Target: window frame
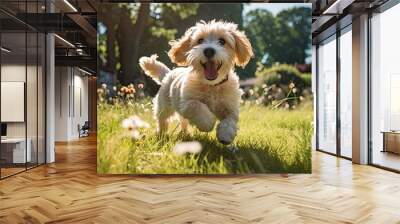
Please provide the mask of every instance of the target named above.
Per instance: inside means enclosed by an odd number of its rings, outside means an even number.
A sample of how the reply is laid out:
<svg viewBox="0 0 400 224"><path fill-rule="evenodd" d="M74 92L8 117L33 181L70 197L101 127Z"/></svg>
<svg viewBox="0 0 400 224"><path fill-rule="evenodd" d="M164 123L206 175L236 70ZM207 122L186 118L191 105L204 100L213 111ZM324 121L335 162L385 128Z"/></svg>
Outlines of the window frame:
<svg viewBox="0 0 400 224"><path fill-rule="evenodd" d="M340 62L341 59L340 54L340 37L348 32L352 32L352 28L348 28L352 26L352 19L351 15L349 15L344 17L335 24L328 28L327 28L325 33L321 33L322 38L318 39L316 46L316 92L315 96L316 100L316 126L316 140L316 151L322 152L331 155L348 160L352 161L352 158L342 155L341 151L341 132L340 103L341 105L340 92L341 71ZM336 80L336 152L334 153L328 151L320 148L319 139L319 109L319 99L320 95L319 76L320 55L318 50L321 44L328 41L336 41ZM332 36L336 35L333 40ZM328 39L332 38L332 40Z"/></svg>

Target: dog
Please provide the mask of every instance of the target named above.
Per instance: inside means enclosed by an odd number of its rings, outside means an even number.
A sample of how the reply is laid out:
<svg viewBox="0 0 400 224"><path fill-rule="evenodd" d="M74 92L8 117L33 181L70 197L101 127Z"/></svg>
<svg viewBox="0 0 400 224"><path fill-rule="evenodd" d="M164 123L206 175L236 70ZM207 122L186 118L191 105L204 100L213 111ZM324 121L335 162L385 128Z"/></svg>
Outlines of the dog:
<svg viewBox="0 0 400 224"><path fill-rule="evenodd" d="M239 79L234 71L235 65L245 67L253 55L252 45L244 32L238 30L237 24L213 20L209 22L202 21L187 30L181 38L170 42L171 48L167 54L172 62L180 66L172 70L157 60L157 55L139 58L139 64L145 73L161 85L158 93L154 100L154 114L158 122L158 132L164 132L168 127L168 119L177 112L179 116L182 130L186 132L189 123L202 132L209 132L213 130L217 120L220 120L216 130L217 138L223 145L232 143L237 133L240 101L242 93L239 87Z"/></svg>

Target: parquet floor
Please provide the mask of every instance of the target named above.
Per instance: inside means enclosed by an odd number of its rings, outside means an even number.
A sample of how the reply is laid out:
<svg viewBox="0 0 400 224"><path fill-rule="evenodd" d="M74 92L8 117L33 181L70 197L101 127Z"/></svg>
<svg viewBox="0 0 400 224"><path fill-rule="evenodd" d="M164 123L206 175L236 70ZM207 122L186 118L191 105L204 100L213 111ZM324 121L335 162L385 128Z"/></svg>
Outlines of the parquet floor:
<svg viewBox="0 0 400 224"><path fill-rule="evenodd" d="M351 165L351 162L318 152L313 153L313 175L270 175L211 177L170 177L96 176L96 154L95 137L65 145L57 145L57 163L40 167L7 179L0 181L0 223L153 223L375 223L400 223L400 175L368 166Z"/></svg>

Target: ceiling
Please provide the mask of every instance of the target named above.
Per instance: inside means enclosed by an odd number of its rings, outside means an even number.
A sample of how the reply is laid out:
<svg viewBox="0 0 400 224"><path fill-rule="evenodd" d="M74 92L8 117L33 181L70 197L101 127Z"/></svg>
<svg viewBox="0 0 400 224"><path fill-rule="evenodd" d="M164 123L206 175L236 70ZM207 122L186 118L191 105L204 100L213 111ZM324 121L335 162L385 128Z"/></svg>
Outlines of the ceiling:
<svg viewBox="0 0 400 224"><path fill-rule="evenodd" d="M56 35L55 42L56 66L77 66L96 74L97 60L96 40L97 28L97 17L96 10L98 6L98 2L94 0L50 0L46 6L46 1L41 0L29 2L24 0L0 0L0 20L3 36L8 39L8 48L13 48L12 52L8 54L8 57L25 54L25 43L21 39L25 39L21 32L24 33L26 29L33 32L54 32ZM28 56L30 51L31 45L28 45Z"/></svg>
<svg viewBox="0 0 400 224"><path fill-rule="evenodd" d="M310 0L306 2L312 3L312 18L312 29L313 43L317 38L317 37L323 34L323 33L334 25L340 26L341 24L337 22L348 20L351 24L351 18L365 12L371 11L388 1L389 0ZM332 29L333 31L336 29Z"/></svg>

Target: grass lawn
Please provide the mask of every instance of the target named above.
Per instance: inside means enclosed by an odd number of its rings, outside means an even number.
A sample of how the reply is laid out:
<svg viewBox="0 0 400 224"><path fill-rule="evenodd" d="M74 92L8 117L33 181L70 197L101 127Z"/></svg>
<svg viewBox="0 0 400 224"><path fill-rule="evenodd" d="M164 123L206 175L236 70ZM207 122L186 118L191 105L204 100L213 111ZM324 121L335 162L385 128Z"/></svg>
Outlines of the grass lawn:
<svg viewBox="0 0 400 224"><path fill-rule="evenodd" d="M202 133L191 127L189 136L182 134L176 122L171 124L167 135L161 136L156 134L156 123L152 116L151 104L146 102L127 105L122 104L112 105L102 103L98 105L98 124L97 169L99 174L239 174L262 173L311 173L312 108L308 105L292 111L273 109L255 105L242 105L240 112L239 130L233 146L226 146L217 142L215 131L208 133ZM143 130L143 137L139 140L131 139L121 125L122 120L133 115L137 115L151 124L151 128ZM202 153L198 154L177 155L172 150L176 143L182 141L199 141L203 147Z"/></svg>

